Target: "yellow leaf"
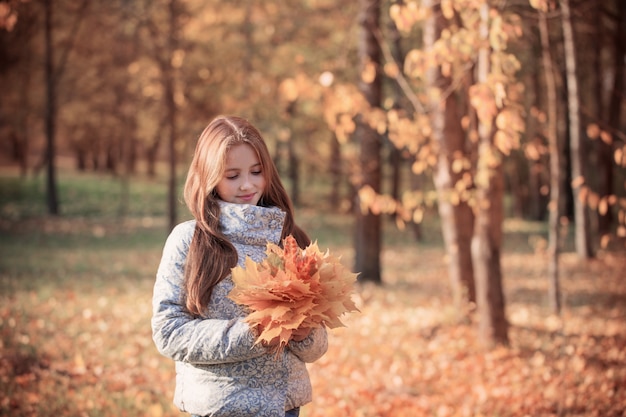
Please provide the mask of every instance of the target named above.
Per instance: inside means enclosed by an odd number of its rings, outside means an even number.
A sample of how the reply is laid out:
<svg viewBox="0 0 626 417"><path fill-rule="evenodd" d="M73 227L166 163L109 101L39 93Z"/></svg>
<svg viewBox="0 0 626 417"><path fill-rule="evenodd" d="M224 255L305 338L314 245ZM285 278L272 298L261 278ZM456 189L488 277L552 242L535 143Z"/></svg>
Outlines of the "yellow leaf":
<svg viewBox="0 0 626 417"><path fill-rule="evenodd" d="M598 125L594 123L592 123L587 126L587 136L591 139L596 139L599 137L600 133L600 129Z"/></svg>
<svg viewBox="0 0 626 417"><path fill-rule="evenodd" d="M414 78L421 78L425 73L425 57L423 51L419 49L411 49L407 54L405 58L404 65L404 71L407 76Z"/></svg>
<svg viewBox="0 0 626 417"><path fill-rule="evenodd" d="M608 132L603 130L602 132L601 130L600 136L601 140L608 145L611 145L613 141L612 139L612 135Z"/></svg>
<svg viewBox="0 0 626 417"><path fill-rule="evenodd" d="M594 192L590 191L589 190L587 201L588 206L593 210L599 209L598 208L598 207L600 203L600 198L598 194Z"/></svg>
<svg viewBox="0 0 626 417"><path fill-rule="evenodd" d="M615 163L619 166L626 166L626 151L621 148L617 148L614 153L614 157Z"/></svg>
<svg viewBox="0 0 626 417"><path fill-rule="evenodd" d="M607 248L609 244L611 239L609 234L605 234L601 236L600 246L602 249L606 249Z"/></svg>
<svg viewBox="0 0 626 417"><path fill-rule="evenodd" d="M282 98L287 101L290 102L297 100L299 94L298 91L298 87L296 82L293 78L289 78L282 81L279 87L279 92Z"/></svg>
<svg viewBox="0 0 626 417"><path fill-rule="evenodd" d="M599 214L604 216L605 215L607 214L609 206L607 197L602 197L604 198L601 198L598 204L598 210Z"/></svg>
<svg viewBox="0 0 626 417"><path fill-rule="evenodd" d="M512 149L518 148L519 144L518 135L514 134L507 130L498 130L494 136L494 143L497 148L505 155L509 155Z"/></svg>
<svg viewBox="0 0 626 417"><path fill-rule="evenodd" d="M456 173L460 173L463 169L464 167L464 163L463 159L459 158L456 158L452 163L452 167L451 165L452 172Z"/></svg>
<svg viewBox="0 0 626 417"><path fill-rule="evenodd" d="M508 107L500 111L496 118L496 126L500 129L505 130L511 130L515 131L520 132L524 131L525 127L525 123L521 116L519 112L512 108Z"/></svg>
<svg viewBox="0 0 626 417"><path fill-rule="evenodd" d="M395 78L399 76L399 71L398 66L394 63L388 63L384 65L384 71L387 76L391 78Z"/></svg>
<svg viewBox="0 0 626 417"><path fill-rule="evenodd" d="M441 0L441 7L442 13L446 19L450 19L449 20L454 18L454 13L453 2L450 0Z"/></svg>
<svg viewBox="0 0 626 417"><path fill-rule="evenodd" d="M471 86L469 90L470 103L476 110L479 119L483 124L491 125L493 120L497 113L497 108L494 94L491 88L485 84L477 84Z"/></svg>
<svg viewBox="0 0 626 417"><path fill-rule="evenodd" d="M401 6L397 4L390 5L389 11L391 19L393 20L397 28L401 31L406 32L410 31L413 25L415 20L412 15L409 8L405 6Z"/></svg>
<svg viewBox="0 0 626 417"><path fill-rule="evenodd" d="M412 219L414 223L418 224L422 222L424 214L424 211L421 209L416 209L413 213Z"/></svg>
<svg viewBox="0 0 626 417"><path fill-rule="evenodd" d="M377 74L375 62L374 64L372 61L368 61L364 66L364 67L361 73L361 77L362 81L368 84L372 83L375 79Z"/></svg>
<svg viewBox="0 0 626 417"><path fill-rule="evenodd" d="M467 130L470 126L471 119L469 116L465 115L466 116L463 116L461 120L461 124L464 130Z"/></svg>
<svg viewBox="0 0 626 417"><path fill-rule="evenodd" d="M530 5L534 8L543 12L547 12L549 10L548 1L549 0L530 0Z"/></svg>

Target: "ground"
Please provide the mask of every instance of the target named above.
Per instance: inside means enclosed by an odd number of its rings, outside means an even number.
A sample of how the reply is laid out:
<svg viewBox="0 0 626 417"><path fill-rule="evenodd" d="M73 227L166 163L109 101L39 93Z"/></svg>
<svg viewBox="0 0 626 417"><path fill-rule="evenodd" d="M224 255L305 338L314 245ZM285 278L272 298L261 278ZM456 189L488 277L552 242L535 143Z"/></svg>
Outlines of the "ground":
<svg viewBox="0 0 626 417"><path fill-rule="evenodd" d="M561 316L551 315L547 303L547 259L541 245L530 245L524 250L506 250L502 258L510 345L486 350L477 338L476 319L470 305L462 315L451 307L444 252L439 246L402 243L386 245L383 255L384 286L356 285L353 295L361 312L345 316L346 327L329 331L329 352L309 368L314 391L314 401L302 408L302 417L360 416L625 416L626 400L626 252L601 250L597 259L582 262L572 253L563 253L560 264L564 306ZM151 295L154 274L164 239L158 222L150 220L105 223L75 219L3 225L0 268L0 416L180 416L171 404L174 385L173 363L157 353L150 336ZM345 241L336 244L326 239L321 243L350 263L351 251Z"/></svg>

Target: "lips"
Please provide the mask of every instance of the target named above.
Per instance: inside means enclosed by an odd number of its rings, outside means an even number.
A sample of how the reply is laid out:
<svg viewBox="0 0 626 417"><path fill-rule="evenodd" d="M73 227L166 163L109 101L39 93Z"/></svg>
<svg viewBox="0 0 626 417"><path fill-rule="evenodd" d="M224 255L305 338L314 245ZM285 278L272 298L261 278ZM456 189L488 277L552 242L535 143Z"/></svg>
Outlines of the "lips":
<svg viewBox="0 0 626 417"><path fill-rule="evenodd" d="M243 201L251 201L255 197L256 193L250 193L252 194L241 195L236 198L238 198Z"/></svg>

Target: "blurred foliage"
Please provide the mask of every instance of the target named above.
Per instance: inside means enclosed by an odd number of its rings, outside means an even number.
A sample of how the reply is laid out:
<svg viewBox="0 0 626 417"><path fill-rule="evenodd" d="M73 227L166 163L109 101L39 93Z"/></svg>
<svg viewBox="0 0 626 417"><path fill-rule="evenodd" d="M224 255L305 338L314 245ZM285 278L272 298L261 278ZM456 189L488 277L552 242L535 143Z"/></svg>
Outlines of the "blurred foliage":
<svg viewBox="0 0 626 417"><path fill-rule="evenodd" d="M249 118L262 130L284 177L290 177L292 195L302 195L302 180L312 176L340 184L341 192L331 194L336 208L349 208L353 195L350 188L357 175L357 145L351 140L356 112L360 112L385 136L385 158L393 144L402 150L403 180L397 201L372 201L377 210L398 210L405 219L421 219L421 202L433 196L429 194L410 195L406 191L416 191L411 172L421 173L420 189L428 189L437 149L430 141L429 103L449 93L459 94L463 105L491 111L496 103L501 111L495 122L499 129L497 145L511 156L504 160L507 190L516 198L516 214L541 220L545 214L547 159L544 134L545 118L534 9L528 4L492 4L489 37L495 68L502 71L481 88L473 88L471 97L462 92L475 82L471 81L478 47L476 2L468 0L444 1L440 8L450 23L431 53L423 49L424 22L430 14L421 2L383 2L379 40L386 59L368 66L370 72L377 64L385 75L383 109L365 109L355 87L360 78L357 55L358 2L343 3L326 0L289 1L139 0L88 1L82 14L79 1L61 0L54 1L54 50L59 109L57 128L57 166L117 175L157 175L155 166L169 156L164 142L168 136L164 98L164 77L172 70L177 114L176 158L185 167L197 137L209 120L219 113L235 113ZM42 6L38 1L3 0L0 39L0 88L0 164L20 165L23 174L42 171L45 153L43 121L45 98L43 77ZM604 1L598 15L586 12L585 5L576 6L577 32L581 55L581 99L590 105L584 114L590 141L598 137L615 149L613 196L599 194L595 186L605 180L593 169L588 174L590 209L618 214L624 187L623 130L599 119L597 96L606 101L611 92L607 86L616 57L611 40L617 32L618 1ZM452 155L455 173L465 174L450 192L450 198L472 200L471 192L475 183L471 169L472 155ZM444 91L424 87L425 71L436 65L453 80L452 88ZM462 120L469 142L477 138L471 115ZM558 54L560 28L554 25L552 32L557 66L563 64ZM599 147L590 142L589 163L598 158ZM603 50L595 57L591 55L597 44ZM174 25L173 38L169 37L170 17ZM596 31L583 30L598 21ZM591 65L598 58L600 74ZM385 163L385 172L395 168ZM400 201L408 210L398 209Z"/></svg>

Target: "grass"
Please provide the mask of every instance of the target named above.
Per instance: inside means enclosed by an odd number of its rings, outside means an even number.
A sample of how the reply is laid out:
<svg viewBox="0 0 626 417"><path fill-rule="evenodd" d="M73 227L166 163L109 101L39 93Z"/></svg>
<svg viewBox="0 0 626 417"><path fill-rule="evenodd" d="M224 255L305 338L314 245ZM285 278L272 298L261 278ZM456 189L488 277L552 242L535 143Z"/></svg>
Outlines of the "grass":
<svg viewBox="0 0 626 417"><path fill-rule="evenodd" d="M603 252L597 260L581 264L570 252L562 256L563 289L566 303L562 317L552 317L547 308L546 260L541 241L546 237L544 225L509 219L505 224L505 252L502 259L511 342L511 347L484 352L476 339L475 321L459 323L450 307L445 260L436 217L431 213L422 227L424 240L417 243L409 232L400 232L386 220L383 256L383 287L357 286L355 295L362 313L347 317L347 328L330 331L329 353L309 368L314 388L314 402L303 408L302 416L425 416L620 415L626 404L626 284L623 280L626 259L623 252ZM65 174L60 176L62 216L56 219L45 216L43 179L21 179L13 175L0 175L0 416L146 416L161 417L182 415L171 405L174 377L172 362L156 353L150 334L151 295L155 272L167 231L165 219L165 183L135 179L128 184L128 204L120 211L122 191L119 179L94 175ZM318 242L351 262L352 221L348 215L326 212L309 203L297 211L298 220Z"/></svg>

